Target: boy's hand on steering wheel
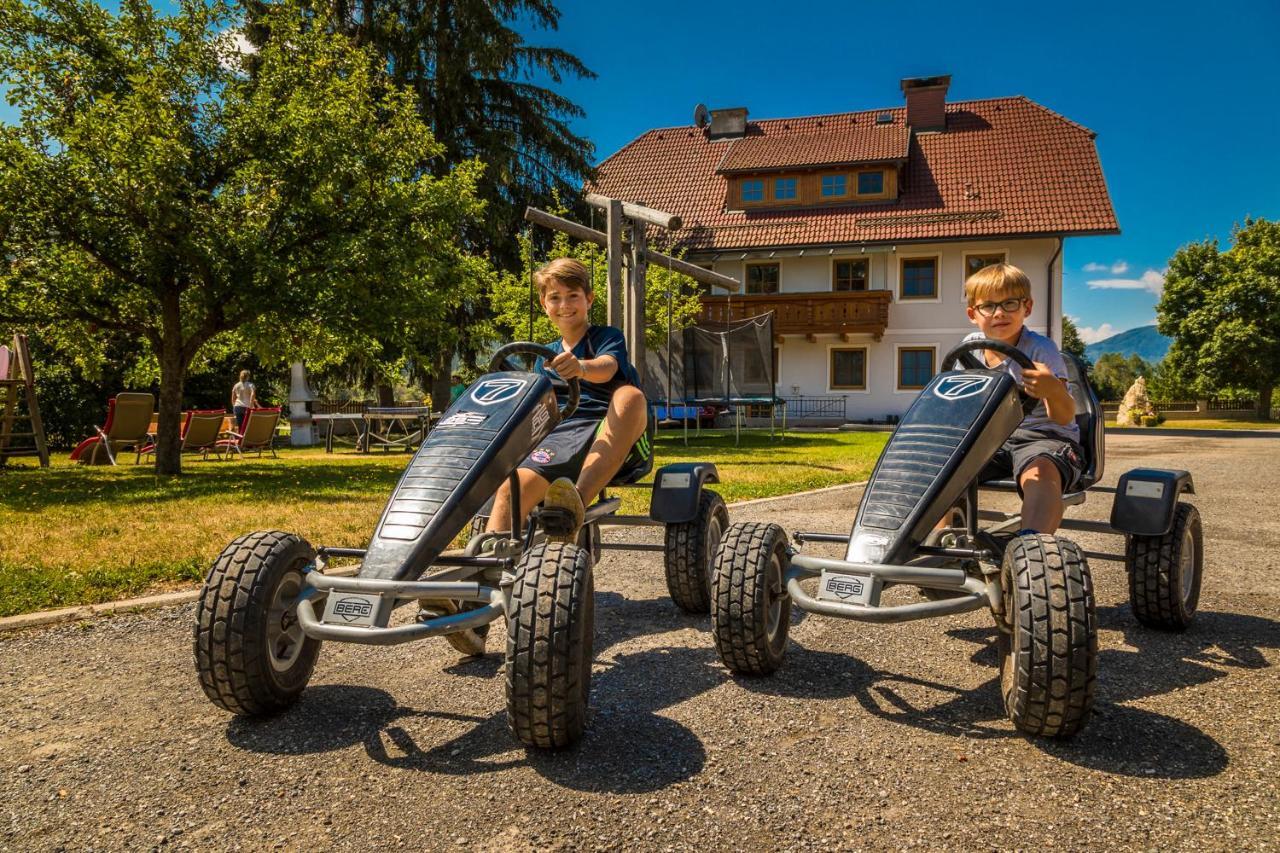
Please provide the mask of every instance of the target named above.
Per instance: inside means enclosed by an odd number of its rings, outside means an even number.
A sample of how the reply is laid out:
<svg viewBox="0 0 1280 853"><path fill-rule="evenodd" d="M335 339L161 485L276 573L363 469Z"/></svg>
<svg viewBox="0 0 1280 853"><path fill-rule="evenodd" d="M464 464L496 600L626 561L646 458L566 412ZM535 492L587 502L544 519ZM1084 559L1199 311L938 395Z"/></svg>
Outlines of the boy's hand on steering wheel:
<svg viewBox="0 0 1280 853"><path fill-rule="evenodd" d="M1037 399L1046 399L1060 390L1065 390L1065 384L1052 371L1046 364L1034 361L1035 369L1023 368L1021 372L1023 384L1023 388L1028 395Z"/></svg>
<svg viewBox="0 0 1280 853"><path fill-rule="evenodd" d="M585 369L582 362L571 352L563 352L547 363L547 367L553 370L565 381L576 378L581 379L585 377Z"/></svg>

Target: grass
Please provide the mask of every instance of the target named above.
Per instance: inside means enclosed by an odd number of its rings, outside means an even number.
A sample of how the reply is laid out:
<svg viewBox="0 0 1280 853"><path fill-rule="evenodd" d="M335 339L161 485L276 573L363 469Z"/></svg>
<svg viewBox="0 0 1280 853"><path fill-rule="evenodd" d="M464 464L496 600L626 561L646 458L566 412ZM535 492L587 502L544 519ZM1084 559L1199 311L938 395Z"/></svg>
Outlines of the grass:
<svg viewBox="0 0 1280 853"><path fill-rule="evenodd" d="M1218 430L1280 430L1280 421L1274 420L1263 420L1254 418L1208 419L1185 419L1181 420L1172 418L1167 420L1159 426L1151 429L1195 429ZM1106 428L1116 428L1117 424L1113 421L1107 421Z"/></svg>
<svg viewBox="0 0 1280 853"><path fill-rule="evenodd" d="M285 449L280 458L231 462L185 460L181 478L157 478L150 466L80 467L59 453L49 469L39 469L25 459L0 472L0 616L102 601L195 586L224 545L245 531L276 528L298 532L314 543L351 547L365 544L409 456L401 453L359 455L349 451L329 454L317 449ZM866 479L888 435L884 433L810 433L789 435L785 441L771 441L766 433L744 433L741 447L734 447L732 434L705 432L686 447L678 434L661 433L656 444L656 465L680 461L713 461L724 481L716 487L728 502L778 495ZM647 513L648 490L624 490L623 512Z"/></svg>

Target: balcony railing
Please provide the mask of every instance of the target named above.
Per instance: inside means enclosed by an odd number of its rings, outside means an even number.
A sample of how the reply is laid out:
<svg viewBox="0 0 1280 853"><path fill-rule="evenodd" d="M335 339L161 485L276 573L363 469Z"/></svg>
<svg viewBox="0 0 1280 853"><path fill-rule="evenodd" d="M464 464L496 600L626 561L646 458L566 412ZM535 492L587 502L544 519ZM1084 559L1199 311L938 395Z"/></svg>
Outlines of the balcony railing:
<svg viewBox="0 0 1280 853"><path fill-rule="evenodd" d="M774 312L774 335L871 334L878 340L887 328L891 292L886 289L854 292L793 293L758 295L707 296L702 297L701 323L729 324L770 311Z"/></svg>

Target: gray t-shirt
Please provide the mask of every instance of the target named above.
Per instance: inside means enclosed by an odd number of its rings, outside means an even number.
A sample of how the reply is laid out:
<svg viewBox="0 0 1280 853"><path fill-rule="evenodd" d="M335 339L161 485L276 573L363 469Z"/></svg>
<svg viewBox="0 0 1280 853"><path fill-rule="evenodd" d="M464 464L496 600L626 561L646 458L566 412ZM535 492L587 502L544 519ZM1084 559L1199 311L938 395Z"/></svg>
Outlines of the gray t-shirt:
<svg viewBox="0 0 1280 853"><path fill-rule="evenodd" d="M1065 360L1057 346L1052 340L1024 327L1016 347L1034 362L1039 362L1048 366L1055 376L1065 381L1074 401L1077 393L1075 383L1071 382L1068 375ZM1046 405L1042 399L1031 413L1025 416L1019 427L1080 443L1079 427L1074 420L1066 425L1058 424L1049 418ZM1005 358L1000 365L991 369L1006 371L1021 387L1022 381L1022 368L1011 359ZM986 337L979 331L965 337L964 342ZM955 369L964 369L957 362ZM975 352L977 358L983 357Z"/></svg>

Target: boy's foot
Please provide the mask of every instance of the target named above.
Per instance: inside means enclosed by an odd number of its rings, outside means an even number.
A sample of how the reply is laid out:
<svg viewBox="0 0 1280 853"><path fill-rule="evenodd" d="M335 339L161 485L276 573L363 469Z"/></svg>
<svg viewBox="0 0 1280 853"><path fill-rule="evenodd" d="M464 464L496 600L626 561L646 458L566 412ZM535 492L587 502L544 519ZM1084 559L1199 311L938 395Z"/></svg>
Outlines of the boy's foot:
<svg viewBox="0 0 1280 853"><path fill-rule="evenodd" d="M584 520L585 509L582 499L574 482L563 476L551 483L543 501L543 525L548 541L568 543L575 543Z"/></svg>

